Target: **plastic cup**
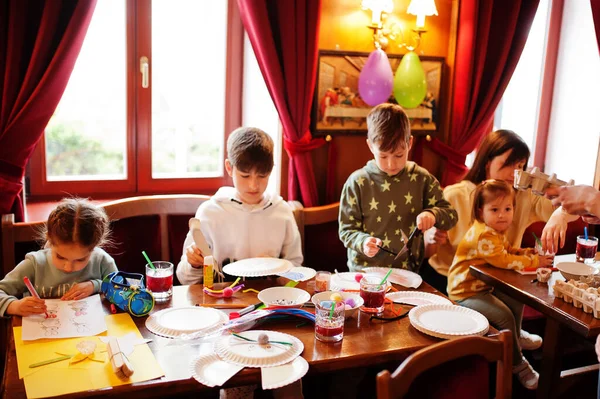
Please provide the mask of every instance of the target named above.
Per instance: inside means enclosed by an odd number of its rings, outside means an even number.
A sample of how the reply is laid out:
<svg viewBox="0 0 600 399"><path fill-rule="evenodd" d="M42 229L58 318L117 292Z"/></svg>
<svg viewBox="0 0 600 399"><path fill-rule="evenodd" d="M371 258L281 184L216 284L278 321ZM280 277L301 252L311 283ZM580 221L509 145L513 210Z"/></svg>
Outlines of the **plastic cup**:
<svg viewBox="0 0 600 399"><path fill-rule="evenodd" d="M588 236L587 239L583 236L577 236L576 255L576 261L582 263L593 263L597 252L598 244L598 238L593 236Z"/></svg>
<svg viewBox="0 0 600 399"><path fill-rule="evenodd" d="M338 342L343 339L345 315L345 307L343 302L324 301L315 305L315 338L320 341L329 343L334 342ZM331 310L332 304L335 303L335 306L333 312Z"/></svg>
<svg viewBox="0 0 600 399"><path fill-rule="evenodd" d="M315 292L321 292L328 291L330 288L331 273L327 271L318 271L315 276Z"/></svg>
<svg viewBox="0 0 600 399"><path fill-rule="evenodd" d="M364 299L364 304L360 308L360 310L366 313L383 313L384 307L386 284L381 284L383 278L370 276L368 277L363 277L360 282L360 296Z"/></svg>
<svg viewBox="0 0 600 399"><path fill-rule="evenodd" d="M170 298L172 294L173 280L173 274L174 268L172 262L162 261L154 261L153 263L154 269L147 264L146 265L146 288L151 291L156 301L163 301Z"/></svg>

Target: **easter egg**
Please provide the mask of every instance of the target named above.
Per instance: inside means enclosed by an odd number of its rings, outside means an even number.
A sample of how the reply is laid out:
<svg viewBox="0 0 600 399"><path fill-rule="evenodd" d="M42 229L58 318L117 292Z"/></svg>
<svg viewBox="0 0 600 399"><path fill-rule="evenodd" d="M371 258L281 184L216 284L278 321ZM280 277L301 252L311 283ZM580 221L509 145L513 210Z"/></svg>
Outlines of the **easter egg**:
<svg viewBox="0 0 600 399"><path fill-rule="evenodd" d="M334 302L332 301L321 301L320 304L321 307L326 308L331 308Z"/></svg>
<svg viewBox="0 0 600 399"><path fill-rule="evenodd" d="M343 301L343 298L340 293L334 293L330 295L330 300L337 302L339 302Z"/></svg>
<svg viewBox="0 0 600 399"><path fill-rule="evenodd" d="M358 281L360 284L360 282L363 278L364 276L360 273L359 273L355 275L355 279L357 283Z"/></svg>
<svg viewBox="0 0 600 399"><path fill-rule="evenodd" d="M350 308L354 308L356 305L356 301L352 298L347 298L344 302L346 303L344 304L350 307Z"/></svg>
<svg viewBox="0 0 600 399"><path fill-rule="evenodd" d="M232 297L233 293L233 289L230 287L225 287L227 288L223 289L223 297L227 298Z"/></svg>

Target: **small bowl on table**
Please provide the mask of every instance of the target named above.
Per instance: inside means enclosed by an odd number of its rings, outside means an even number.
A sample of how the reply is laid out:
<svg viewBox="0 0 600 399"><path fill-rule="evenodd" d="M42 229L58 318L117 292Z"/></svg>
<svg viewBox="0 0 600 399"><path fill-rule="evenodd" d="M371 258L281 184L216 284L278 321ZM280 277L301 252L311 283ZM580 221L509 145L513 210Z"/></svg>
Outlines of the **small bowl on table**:
<svg viewBox="0 0 600 399"><path fill-rule="evenodd" d="M581 277L586 276L590 276L596 274L597 270L593 267L589 265L583 263L573 262L562 262L564 263L559 263L556 267L567 281L572 280L579 281Z"/></svg>
<svg viewBox="0 0 600 399"><path fill-rule="evenodd" d="M310 295L308 292L298 288L290 287L270 287L272 288L267 288L259 292L258 299L268 307L279 307L300 308L307 302L310 300Z"/></svg>
<svg viewBox="0 0 600 399"><path fill-rule="evenodd" d="M358 310L364 303L363 298L359 294L355 293L348 292L330 291L325 291L313 295L311 301L315 306L320 303L324 301L331 301L332 294L337 294L341 295L343 301L346 302L348 299L352 299L354 301L354 305L352 308L345 304L345 310L344 314L346 319L352 317L356 314Z"/></svg>

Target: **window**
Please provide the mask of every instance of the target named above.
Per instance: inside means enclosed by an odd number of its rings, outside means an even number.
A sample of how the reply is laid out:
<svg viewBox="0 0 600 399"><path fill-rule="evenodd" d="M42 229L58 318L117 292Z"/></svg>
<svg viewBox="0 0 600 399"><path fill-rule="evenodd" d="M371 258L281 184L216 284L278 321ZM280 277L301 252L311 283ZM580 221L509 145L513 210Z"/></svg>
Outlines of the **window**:
<svg viewBox="0 0 600 399"><path fill-rule="evenodd" d="M494 121L494 130L501 129L511 130L518 134L528 145L533 155L539 112L540 91L542 82L544 60L547 36L550 0L541 0L539 5L524 49L508 86L496 111Z"/></svg>
<svg viewBox="0 0 600 399"><path fill-rule="evenodd" d="M179 191L211 193L228 181L224 168L226 134L241 125L243 37L243 30L235 0L213 2L192 0L123 0L98 2L81 51L69 82L57 109L46 129L44 137L30 162L30 190L32 195L62 195L66 192L82 195L106 196L139 193L175 192Z"/></svg>

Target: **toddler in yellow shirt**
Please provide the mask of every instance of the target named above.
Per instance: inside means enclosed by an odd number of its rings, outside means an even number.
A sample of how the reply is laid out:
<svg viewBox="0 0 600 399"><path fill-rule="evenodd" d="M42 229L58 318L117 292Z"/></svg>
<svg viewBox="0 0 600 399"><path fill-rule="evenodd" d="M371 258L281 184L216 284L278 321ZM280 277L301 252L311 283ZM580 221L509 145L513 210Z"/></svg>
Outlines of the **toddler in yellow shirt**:
<svg viewBox="0 0 600 399"><path fill-rule="evenodd" d="M474 192L473 209L473 218L474 222L460 243L448 274L448 296L461 305L475 310L487 317L491 325L499 329L508 329L512 331L513 345L513 373L517 375L521 383L528 389L536 389L539 376L522 355L519 343L523 305L509 296L495 291L489 286L469 273L469 266L475 265L489 264L497 268L520 270L527 268L545 267L551 265L553 260L553 256L540 256L532 249L512 248L505 235L512 222L515 204L515 191L508 183L498 180L486 180L479 184Z"/></svg>

